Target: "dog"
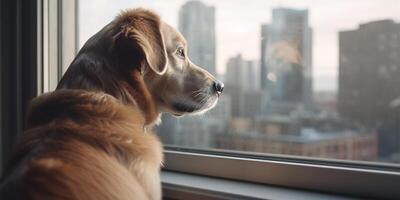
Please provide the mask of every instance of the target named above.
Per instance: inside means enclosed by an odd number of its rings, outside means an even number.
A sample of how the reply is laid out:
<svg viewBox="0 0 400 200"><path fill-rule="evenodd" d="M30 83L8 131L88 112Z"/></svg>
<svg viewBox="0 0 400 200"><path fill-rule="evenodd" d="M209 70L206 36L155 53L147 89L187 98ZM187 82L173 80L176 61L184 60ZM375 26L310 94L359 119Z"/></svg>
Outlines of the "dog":
<svg viewBox="0 0 400 200"><path fill-rule="evenodd" d="M150 130L158 122L161 114L165 112L177 116L203 113L215 106L223 89L223 83L215 79L210 73L191 62L187 55L187 44L182 35L172 27L160 20L158 15L150 11L140 8L122 11L115 19L87 41L73 61L58 85L56 91L42 95L32 100L28 114L28 126L16 148L15 154L5 172L1 187L2 199L79 199L83 200L134 199L161 199L160 169L163 159L161 142Z"/></svg>

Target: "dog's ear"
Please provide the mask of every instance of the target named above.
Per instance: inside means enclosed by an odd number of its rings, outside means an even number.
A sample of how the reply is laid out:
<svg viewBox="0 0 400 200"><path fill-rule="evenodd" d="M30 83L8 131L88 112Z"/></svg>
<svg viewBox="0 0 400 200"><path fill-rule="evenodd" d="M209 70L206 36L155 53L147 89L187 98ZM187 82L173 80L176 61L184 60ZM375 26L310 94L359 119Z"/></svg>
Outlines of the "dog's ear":
<svg viewBox="0 0 400 200"><path fill-rule="evenodd" d="M114 35L114 43L126 43L124 44L113 44L116 45L122 45L126 51L128 45L130 47L129 50L134 52L124 52L128 58L134 56L128 54L136 52L143 56L149 67L157 74L161 75L165 73L167 68L167 59L166 50L162 34L160 28L161 22L159 16L152 12L142 9L134 9L132 10L123 11L116 19L117 23L121 30Z"/></svg>

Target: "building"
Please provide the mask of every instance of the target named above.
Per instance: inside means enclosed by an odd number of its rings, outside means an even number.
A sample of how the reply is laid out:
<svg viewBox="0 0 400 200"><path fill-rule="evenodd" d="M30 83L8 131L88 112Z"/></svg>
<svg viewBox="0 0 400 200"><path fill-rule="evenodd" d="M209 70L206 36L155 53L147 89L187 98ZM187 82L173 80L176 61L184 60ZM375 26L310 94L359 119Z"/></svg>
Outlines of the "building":
<svg viewBox="0 0 400 200"><path fill-rule="evenodd" d="M337 112L337 93L332 91L318 91L320 92L316 92L314 98L315 103L320 111L325 112L330 112L332 113Z"/></svg>
<svg viewBox="0 0 400 200"><path fill-rule="evenodd" d="M267 98L263 92L259 90L257 91L252 90L254 91L248 90L250 91L243 91L240 96L239 103L239 116L242 117L253 118L257 116L262 115L262 109L264 104L267 100Z"/></svg>
<svg viewBox="0 0 400 200"><path fill-rule="evenodd" d="M376 129L379 137L379 156L383 159L390 159L393 155L400 154L400 142L399 137L400 129L399 124L400 108L399 104L400 90L400 23L396 23L391 20L381 20L362 24L355 30L343 31L339 32L339 74L338 100L338 110L341 116L356 123L366 127Z"/></svg>
<svg viewBox="0 0 400 200"><path fill-rule="evenodd" d="M216 75L216 51L215 16L215 8L211 6L208 6L203 3L199 1L187 1L181 8L179 12L179 18L178 29L186 39L189 45L188 48L188 54L194 64L202 67L211 73L211 74Z"/></svg>
<svg viewBox="0 0 400 200"><path fill-rule="evenodd" d="M347 130L332 132L322 132L312 128L300 128L298 132L290 132L294 130L289 124L286 119L268 119L267 121L257 122L253 125L250 121L236 120L231 126L235 127L237 131L234 133L221 134L217 136L216 143L217 148L245 151L280 154L303 156L337 159L377 161L378 143L377 134L373 132L358 132L351 130ZM263 129L263 132L245 129L258 126Z"/></svg>
<svg viewBox="0 0 400 200"><path fill-rule="evenodd" d="M217 144L217 148L245 151L279 154L281 154L327 158L336 159L359 160L376 161L377 157L377 135L372 133L370 134L364 134L352 132L326 133L319 133L312 130L303 129L301 135L282 135L270 137L270 136L258 134L236 134L238 135L228 134L218 135Z"/></svg>
<svg viewBox="0 0 400 200"><path fill-rule="evenodd" d="M161 123L159 126L155 126L155 131L159 136L161 140L164 144L174 144L175 138L175 136L178 130L178 118L172 116L172 115L166 113L161 115Z"/></svg>
<svg viewBox="0 0 400 200"><path fill-rule="evenodd" d="M233 87L237 89L243 91L246 84L246 80L245 71L244 61L240 53L237 55L228 59L226 66L226 70L225 83L227 85L227 89L229 87Z"/></svg>
<svg viewBox="0 0 400 200"><path fill-rule="evenodd" d="M208 118L215 118L215 119L228 121L231 119L232 115L231 111L232 103L231 104L232 101L231 96L228 94L222 94L219 98L218 102L215 107L210 110L206 113L203 115Z"/></svg>
<svg viewBox="0 0 400 200"><path fill-rule="evenodd" d="M260 91L260 84L259 77L260 79L259 72L259 65L257 61L251 60L245 60L244 62L245 70L246 68L245 74L247 82L246 83L247 88L245 89L248 91Z"/></svg>
<svg viewBox="0 0 400 200"><path fill-rule="evenodd" d="M156 127L156 131L164 144L168 144L194 147L201 148L211 148L215 146L215 138L217 134L221 134L226 132L228 127L227 127L232 117L231 112L231 97L227 94L222 94L217 105L212 109L203 115L198 116L187 116L179 118L174 117L169 114L164 114L162 117L162 122L160 126Z"/></svg>
<svg viewBox="0 0 400 200"><path fill-rule="evenodd" d="M261 66L260 81L262 89L270 95L272 101L286 104L287 103L295 104L299 103L306 107L311 107L313 103L312 84L312 32L308 20L308 10L298 10L286 8L277 8L272 10L272 20L271 24L264 24L261 28Z"/></svg>
<svg viewBox="0 0 400 200"><path fill-rule="evenodd" d="M339 32L339 76L338 99L338 108L341 115L347 118L364 124L375 125L381 124L380 122L392 108L390 108L390 102L400 96L400 24L396 23L391 20L382 20L359 25L359 29Z"/></svg>
<svg viewBox="0 0 400 200"><path fill-rule="evenodd" d="M228 94L222 94L220 97L218 102L216 106L212 109L203 115L206 115L204 116L199 116L200 120L205 120L207 123L207 131L212 134L214 135L216 134L225 133L228 127L228 124L232 117L232 100L230 95Z"/></svg>
<svg viewBox="0 0 400 200"><path fill-rule="evenodd" d="M248 117L252 118L262 113L261 112L263 103L267 101L265 95L261 92L259 83L257 77L259 77L258 72L259 72L256 61L248 60L244 60L240 53L234 57L230 58L227 63L226 72L226 88L225 93L232 97L232 115L235 117Z"/></svg>
<svg viewBox="0 0 400 200"><path fill-rule="evenodd" d="M193 147L204 148L213 146L213 141L212 134L208 130L208 123L207 119L202 119L197 116L186 116L181 118L177 118L172 116L168 114L164 114L162 118L162 122L160 126L156 127L156 131L163 143L167 145L189 146Z"/></svg>
<svg viewBox="0 0 400 200"><path fill-rule="evenodd" d="M247 60L243 59L242 55L240 54L228 59L226 66L226 71L225 84L245 91L260 91L259 77L258 62L253 60Z"/></svg>

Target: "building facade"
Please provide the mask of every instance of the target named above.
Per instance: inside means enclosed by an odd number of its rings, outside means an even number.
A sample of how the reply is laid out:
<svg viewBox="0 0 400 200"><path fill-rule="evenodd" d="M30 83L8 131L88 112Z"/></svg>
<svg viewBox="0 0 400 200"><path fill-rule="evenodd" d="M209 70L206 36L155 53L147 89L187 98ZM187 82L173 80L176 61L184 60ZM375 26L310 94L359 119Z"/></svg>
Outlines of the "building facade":
<svg viewBox="0 0 400 200"><path fill-rule="evenodd" d="M270 96L272 101L281 102L299 103L305 106L311 106L313 98L312 87L312 32L308 20L308 10L299 10L284 8L277 8L272 10L272 20L271 24L265 24L261 26L261 67L260 80L261 86Z"/></svg>
<svg viewBox="0 0 400 200"><path fill-rule="evenodd" d="M253 118L261 113L263 103L267 101L266 97L261 91L260 86L258 81L259 73L257 62L252 60L246 60L242 58L241 53L228 60L226 67L226 89L223 93L230 95L232 98L232 115L235 117L246 117Z"/></svg>
<svg viewBox="0 0 400 200"><path fill-rule="evenodd" d="M390 20L384 20L361 24L357 30L352 30L339 32L339 74L338 97L338 110L342 116L363 124L374 125L379 125L381 121L386 118L388 113L393 110L391 102L400 97L400 24L397 24Z"/></svg>
<svg viewBox="0 0 400 200"><path fill-rule="evenodd" d="M203 3L199 1L187 1L180 9L179 14L179 18L178 29L186 39L188 43L188 54L192 61L194 63L210 72L211 74L216 75L216 51L215 16L215 8L211 6L208 6Z"/></svg>
<svg viewBox="0 0 400 200"><path fill-rule="evenodd" d="M356 124L360 124L368 128L377 130L379 141L379 158L393 162L400 162L400 125L400 78L400 23L396 23L391 20L381 20L362 24L357 29L339 32L339 67L338 110L341 116Z"/></svg>
<svg viewBox="0 0 400 200"><path fill-rule="evenodd" d="M245 151L269 153L316 157L338 159L376 161L378 158L378 137L376 133L362 130L340 129L328 131L320 130L316 127L306 127L301 122L286 116L273 116L269 117L264 117L253 120L246 118L233 118L230 124L229 133L217 135L216 144L217 148Z"/></svg>

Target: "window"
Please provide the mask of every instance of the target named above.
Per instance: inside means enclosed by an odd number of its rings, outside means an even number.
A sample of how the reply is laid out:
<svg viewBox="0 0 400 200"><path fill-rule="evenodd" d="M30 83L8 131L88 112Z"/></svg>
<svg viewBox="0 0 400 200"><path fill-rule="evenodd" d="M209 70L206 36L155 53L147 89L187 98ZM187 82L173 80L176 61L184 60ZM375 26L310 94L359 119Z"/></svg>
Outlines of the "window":
<svg viewBox="0 0 400 200"><path fill-rule="evenodd" d="M206 115L174 118L167 114L163 116L163 123L157 130L166 147L167 170L171 170L282 186L373 197L396 197L399 193L392 187L400 181L399 167L400 159L400 113L398 109L400 93L399 75L400 60L395 55L400 55L400 37L386 37L386 35L396 35L400 30L399 1L348 1L342 0L317 2L288 0L283 2L259 0L249 1L240 0L236 1L209 0L197 1L129 1L83 0L77 2L77 33L76 38L78 49L94 34L114 18L121 9L140 6L153 9L161 15L162 19L182 32L189 44L189 56L193 62L203 67L225 82L225 90L217 106ZM319 181L314 177L325 177ZM374 187L378 182L381 188ZM64 33L68 36L74 33Z"/></svg>
<svg viewBox="0 0 400 200"><path fill-rule="evenodd" d="M292 155L333 159L394 163L400 163L399 112L393 102L400 96L400 90L396 72L388 73L395 66L400 66L399 60L390 54L400 55L400 48L390 48L400 41L393 37L390 42L386 42L386 35L395 35L400 29L400 16L395 8L400 6L398 2L365 1L361 2L336 1L330 2L286 1L283 5L272 1L257 1L249 2L235 1L158 1L135 3L128 1L121 1L111 4L106 1L96 1L96 7L92 8L94 1L80 1L80 16L86 16L79 19L79 45L82 46L86 40L112 19L122 9L138 6L148 7L158 12L165 21L180 30L188 41L190 59L225 82L226 88L217 106L203 116L175 118L165 114L158 132L165 144L174 146L209 149L225 149L239 151ZM375 12L367 12L372 8Z"/></svg>
<svg viewBox="0 0 400 200"><path fill-rule="evenodd" d="M77 46L78 40L77 18L78 20L77 9L78 4L76 0L66 1L61 1L43 0L41 1L37 1L39 13L38 20L38 28L39 32L38 43L38 67L39 65L38 74L39 74L38 89L39 93L51 91L55 89L59 81L77 52L78 44Z"/></svg>

